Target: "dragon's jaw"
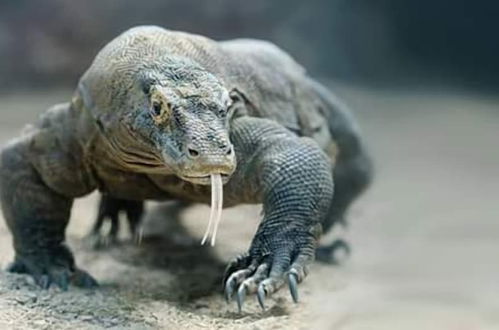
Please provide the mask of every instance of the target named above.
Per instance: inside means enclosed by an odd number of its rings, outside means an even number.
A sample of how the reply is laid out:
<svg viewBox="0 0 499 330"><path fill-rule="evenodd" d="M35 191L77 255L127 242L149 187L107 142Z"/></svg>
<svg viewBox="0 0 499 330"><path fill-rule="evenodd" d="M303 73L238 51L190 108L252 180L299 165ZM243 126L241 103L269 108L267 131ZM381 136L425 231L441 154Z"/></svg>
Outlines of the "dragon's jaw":
<svg viewBox="0 0 499 330"><path fill-rule="evenodd" d="M217 173L219 174L215 173L214 174L202 176L180 176L180 178L191 183L201 185L211 185L213 184L212 177L214 175L219 175L223 184L227 183L230 177L229 175L225 174Z"/></svg>

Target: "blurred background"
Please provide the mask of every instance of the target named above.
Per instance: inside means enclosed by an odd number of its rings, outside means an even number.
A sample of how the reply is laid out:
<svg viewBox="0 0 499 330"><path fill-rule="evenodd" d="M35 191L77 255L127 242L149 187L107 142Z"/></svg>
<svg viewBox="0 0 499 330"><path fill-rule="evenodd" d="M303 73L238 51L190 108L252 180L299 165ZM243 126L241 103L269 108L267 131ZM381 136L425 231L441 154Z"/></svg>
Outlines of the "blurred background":
<svg viewBox="0 0 499 330"><path fill-rule="evenodd" d="M499 169L499 41L499 3L494 1L412 0L272 0L165 0L79 1L57 0L1 0L0 5L0 145L19 134L21 128L54 103L68 101L80 75L87 68L100 48L124 30L136 25L151 24L205 35L218 40L243 37L267 39L279 45L350 105L361 126L375 162L376 174L374 184L349 213L348 237L354 251L351 260L339 268L316 264L302 287L302 301L298 306L290 305L286 290L271 301L269 310L262 314L254 301L249 303L248 314L238 315L234 306L227 307L217 292L198 290L199 282L211 282L205 272L210 263L195 262L179 273L168 267L153 271L151 265L133 261L123 262L122 250L94 252L85 247L81 240L90 227L95 210L95 195L77 203L68 233L79 264L112 288L106 287L106 316L84 316L103 297L72 294L72 311L61 310L59 304L23 302L35 289L12 291L8 275L0 272L0 325L39 328L52 324L67 327L108 326L129 327L260 329L275 328L366 329L499 329L499 238L499 207L498 203ZM247 248L258 222L258 209L239 208L227 211L215 255L224 262ZM200 237L207 208L195 206L183 219L191 234ZM11 235L0 220L0 267L12 259ZM123 300L131 307L121 311Z"/></svg>
<svg viewBox="0 0 499 330"><path fill-rule="evenodd" d="M108 41L129 27L142 24L156 24L170 28L203 34L216 39L226 39L244 36L271 40L288 51L314 75L329 76L348 81L365 81L378 84L413 83L425 79L432 82L458 84L478 88L485 88L498 83L499 47L495 33L498 28L499 5L493 1L475 1L429 0L413 1L381 0L377 1L357 0L313 0L309 1L289 0L266 1L262 0L243 1L237 0L187 0L105 1L93 0L78 2L63 0L47 0L42 3L28 0L3 0L0 5L0 55L3 60L0 69L0 87L63 85L74 83L99 49Z"/></svg>

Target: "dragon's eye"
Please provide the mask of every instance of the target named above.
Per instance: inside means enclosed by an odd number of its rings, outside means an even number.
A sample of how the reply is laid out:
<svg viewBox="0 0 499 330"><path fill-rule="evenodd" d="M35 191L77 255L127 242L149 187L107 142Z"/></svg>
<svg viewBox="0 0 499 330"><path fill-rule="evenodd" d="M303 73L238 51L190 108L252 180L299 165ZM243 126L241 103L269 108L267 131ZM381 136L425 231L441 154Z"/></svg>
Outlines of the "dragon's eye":
<svg viewBox="0 0 499 330"><path fill-rule="evenodd" d="M168 120L170 116L172 107L169 101L161 91L154 87L151 90L150 101L150 105L149 112L152 118L157 125L165 124Z"/></svg>
<svg viewBox="0 0 499 330"><path fill-rule="evenodd" d="M162 106L160 102L153 102L152 107L153 115L156 116L160 116L162 111Z"/></svg>
<svg viewBox="0 0 499 330"><path fill-rule="evenodd" d="M161 124L165 123L168 119L170 114L170 107L171 109L170 103L166 102L163 102L163 100L152 100L151 105L150 112L153 119L157 124Z"/></svg>

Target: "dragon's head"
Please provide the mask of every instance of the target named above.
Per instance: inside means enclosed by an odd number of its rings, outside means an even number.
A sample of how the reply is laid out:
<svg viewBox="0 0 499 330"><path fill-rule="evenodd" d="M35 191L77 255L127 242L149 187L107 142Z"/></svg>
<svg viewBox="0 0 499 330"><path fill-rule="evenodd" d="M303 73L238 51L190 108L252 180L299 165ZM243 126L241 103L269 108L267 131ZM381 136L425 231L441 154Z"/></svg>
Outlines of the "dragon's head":
<svg viewBox="0 0 499 330"><path fill-rule="evenodd" d="M100 115L102 122L101 127L105 132L112 149L118 156L122 164L133 170L148 173L173 173L184 180L197 184L210 184L210 175L220 174L225 183L235 170L236 164L235 153L229 137L229 112L233 102L228 90L224 86L214 75L194 64L174 61L167 65L147 67L135 71L123 81L109 80L107 85L114 83L113 87L108 89L108 95L102 97L113 111L104 111L105 116ZM93 90L94 94L107 92Z"/></svg>

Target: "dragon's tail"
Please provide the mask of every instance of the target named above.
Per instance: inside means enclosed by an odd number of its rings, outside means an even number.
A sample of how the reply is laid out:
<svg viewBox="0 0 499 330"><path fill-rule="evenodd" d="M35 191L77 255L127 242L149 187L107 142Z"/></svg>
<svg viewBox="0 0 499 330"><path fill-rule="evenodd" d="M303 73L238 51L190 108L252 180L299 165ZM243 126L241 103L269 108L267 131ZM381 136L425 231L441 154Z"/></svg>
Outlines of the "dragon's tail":
<svg viewBox="0 0 499 330"><path fill-rule="evenodd" d="M327 118L329 130L339 150L340 157L348 157L348 154L355 154L364 153L364 145L361 136L360 130L355 119L346 105L337 97L321 84L309 78L307 82L308 83L312 91L322 103L321 111L326 120Z"/></svg>
<svg viewBox="0 0 499 330"><path fill-rule="evenodd" d="M329 129L338 151L334 167L335 185L338 191L335 193L337 202L336 207L340 205L339 209L344 209L341 205L346 207L354 198L368 187L372 181L373 175L373 164L368 152L362 139L360 130L355 119L345 104L329 91L322 85L310 79L310 86L313 92L323 104L321 110L325 118L327 118Z"/></svg>

